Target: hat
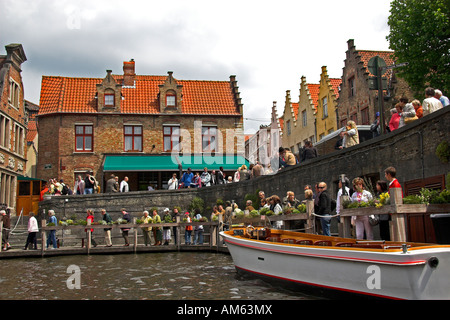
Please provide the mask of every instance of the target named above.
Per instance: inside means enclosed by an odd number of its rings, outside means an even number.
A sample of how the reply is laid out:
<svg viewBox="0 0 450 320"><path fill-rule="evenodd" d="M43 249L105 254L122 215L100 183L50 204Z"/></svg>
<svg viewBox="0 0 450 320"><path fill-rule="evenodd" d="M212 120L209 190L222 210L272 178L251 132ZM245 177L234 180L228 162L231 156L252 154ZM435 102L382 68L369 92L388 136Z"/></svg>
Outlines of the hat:
<svg viewBox="0 0 450 320"><path fill-rule="evenodd" d="M376 114L376 117L379 117L380 115L380 113L378 111Z"/></svg>
<svg viewBox="0 0 450 320"><path fill-rule="evenodd" d="M189 215L189 212L186 212L185 215Z"/></svg>
<svg viewBox="0 0 450 320"><path fill-rule="evenodd" d="M164 212L169 212L169 210L170 209L166 208L165 207Z"/></svg>

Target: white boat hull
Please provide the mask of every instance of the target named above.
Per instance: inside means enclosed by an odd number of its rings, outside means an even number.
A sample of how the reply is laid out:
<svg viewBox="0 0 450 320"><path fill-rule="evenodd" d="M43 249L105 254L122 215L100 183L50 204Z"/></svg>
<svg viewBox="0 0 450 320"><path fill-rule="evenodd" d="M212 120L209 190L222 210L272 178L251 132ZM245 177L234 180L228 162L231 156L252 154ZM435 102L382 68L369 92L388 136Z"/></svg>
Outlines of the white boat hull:
<svg viewBox="0 0 450 320"><path fill-rule="evenodd" d="M349 248L343 248L293 245L248 239L233 236L222 232L224 238L237 270L298 284L375 297L394 299L450 299L450 246L411 249L404 253L400 250L395 252L360 250Z"/></svg>

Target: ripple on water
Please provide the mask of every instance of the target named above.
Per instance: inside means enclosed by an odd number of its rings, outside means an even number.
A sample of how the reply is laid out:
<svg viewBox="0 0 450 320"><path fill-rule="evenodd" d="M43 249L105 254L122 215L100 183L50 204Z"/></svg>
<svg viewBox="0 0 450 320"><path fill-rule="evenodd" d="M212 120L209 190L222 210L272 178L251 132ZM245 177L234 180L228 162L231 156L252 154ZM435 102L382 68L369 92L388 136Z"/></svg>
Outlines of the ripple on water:
<svg viewBox="0 0 450 320"><path fill-rule="evenodd" d="M2 261L2 267L0 299L95 299L122 300L159 299L163 300L198 299L242 299L255 300L278 299L311 299L310 297L271 286L260 280L249 279L237 275L231 257L225 254L195 253L158 253L127 255L115 255L65 256L40 259L14 259ZM72 264L79 266L81 271L81 289L68 289L66 280L71 276L67 272L67 267ZM20 269L20 276L16 273Z"/></svg>

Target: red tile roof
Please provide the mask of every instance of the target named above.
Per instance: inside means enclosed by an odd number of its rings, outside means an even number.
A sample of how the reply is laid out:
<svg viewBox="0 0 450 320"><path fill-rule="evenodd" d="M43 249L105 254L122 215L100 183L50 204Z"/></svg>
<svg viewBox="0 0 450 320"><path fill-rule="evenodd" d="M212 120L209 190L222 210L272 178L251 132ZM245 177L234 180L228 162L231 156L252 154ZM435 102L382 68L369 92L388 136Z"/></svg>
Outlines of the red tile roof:
<svg viewBox="0 0 450 320"><path fill-rule="evenodd" d="M330 80L331 84L337 99L339 98L339 88L342 82L342 79L332 78L328 79Z"/></svg>
<svg viewBox="0 0 450 320"><path fill-rule="evenodd" d="M393 65L395 63L394 58L394 52L392 51L377 51L361 50L357 50L359 55L360 55L365 67L366 68L368 67L368 63L370 59L378 55L381 58L385 61L387 66ZM391 74L391 69L388 69L384 75L384 76L389 77ZM368 69L366 70L369 72L369 76L374 76L373 73L372 75Z"/></svg>
<svg viewBox="0 0 450 320"><path fill-rule="evenodd" d="M96 86L104 80L100 78L77 78L53 76L42 76L39 115L58 112L81 113L97 113L97 102L95 98L97 91ZM177 80L178 84L183 86L182 91L183 96L182 109L182 114L240 115L237 108L232 86L229 81L203 81ZM135 87L122 87L121 112L131 114L159 114L159 104L158 100L159 86L166 80L166 76L155 76L135 75ZM123 82L123 75L113 75L116 82L120 84Z"/></svg>
<svg viewBox="0 0 450 320"><path fill-rule="evenodd" d="M33 121L29 121L27 125L27 137L26 135L27 142L32 142L36 136L37 134L37 128L36 123L33 119Z"/></svg>
<svg viewBox="0 0 450 320"><path fill-rule="evenodd" d="M298 115L299 103L291 103L291 107L292 106L295 118L297 121Z"/></svg>
<svg viewBox="0 0 450 320"><path fill-rule="evenodd" d="M312 84L308 83L307 85L314 107L316 113L317 111L319 94L319 89L320 85L318 84Z"/></svg>

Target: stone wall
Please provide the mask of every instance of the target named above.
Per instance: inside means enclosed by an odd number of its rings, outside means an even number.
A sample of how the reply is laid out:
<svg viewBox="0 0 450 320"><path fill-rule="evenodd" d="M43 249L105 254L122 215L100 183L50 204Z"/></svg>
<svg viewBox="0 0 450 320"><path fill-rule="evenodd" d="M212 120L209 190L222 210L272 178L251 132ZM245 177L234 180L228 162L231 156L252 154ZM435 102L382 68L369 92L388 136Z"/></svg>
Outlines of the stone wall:
<svg viewBox="0 0 450 320"><path fill-rule="evenodd" d="M373 179L384 179L384 169L389 166L397 167L397 177L402 185L406 181L450 173L450 164L440 162L435 153L436 147L444 140L450 142L450 134L448 126L450 119L450 108L445 108L389 134L370 140L342 151L337 151L283 170L274 175L264 176L238 183L195 189L132 192L118 195L100 194L79 196L57 197L40 203L40 210L53 208L60 218L64 213L68 218L75 213L84 219L86 209L91 208L96 209L95 220L101 219L99 209L106 208L116 220L120 215L120 209L124 207L135 216L140 217L143 210L157 207L161 210L166 207L180 206L183 210L187 210L192 199L197 196L202 198L205 202L205 207L212 207L219 198L225 200L234 200L243 208L245 195L249 193L255 193L259 190L264 190L267 197L274 194L284 197L287 191L294 191L300 201L304 199L303 192L305 185L323 181L329 185L330 193L335 197L337 190L337 182L341 173L352 179L358 176L369 176ZM204 214L209 216L209 212Z"/></svg>

